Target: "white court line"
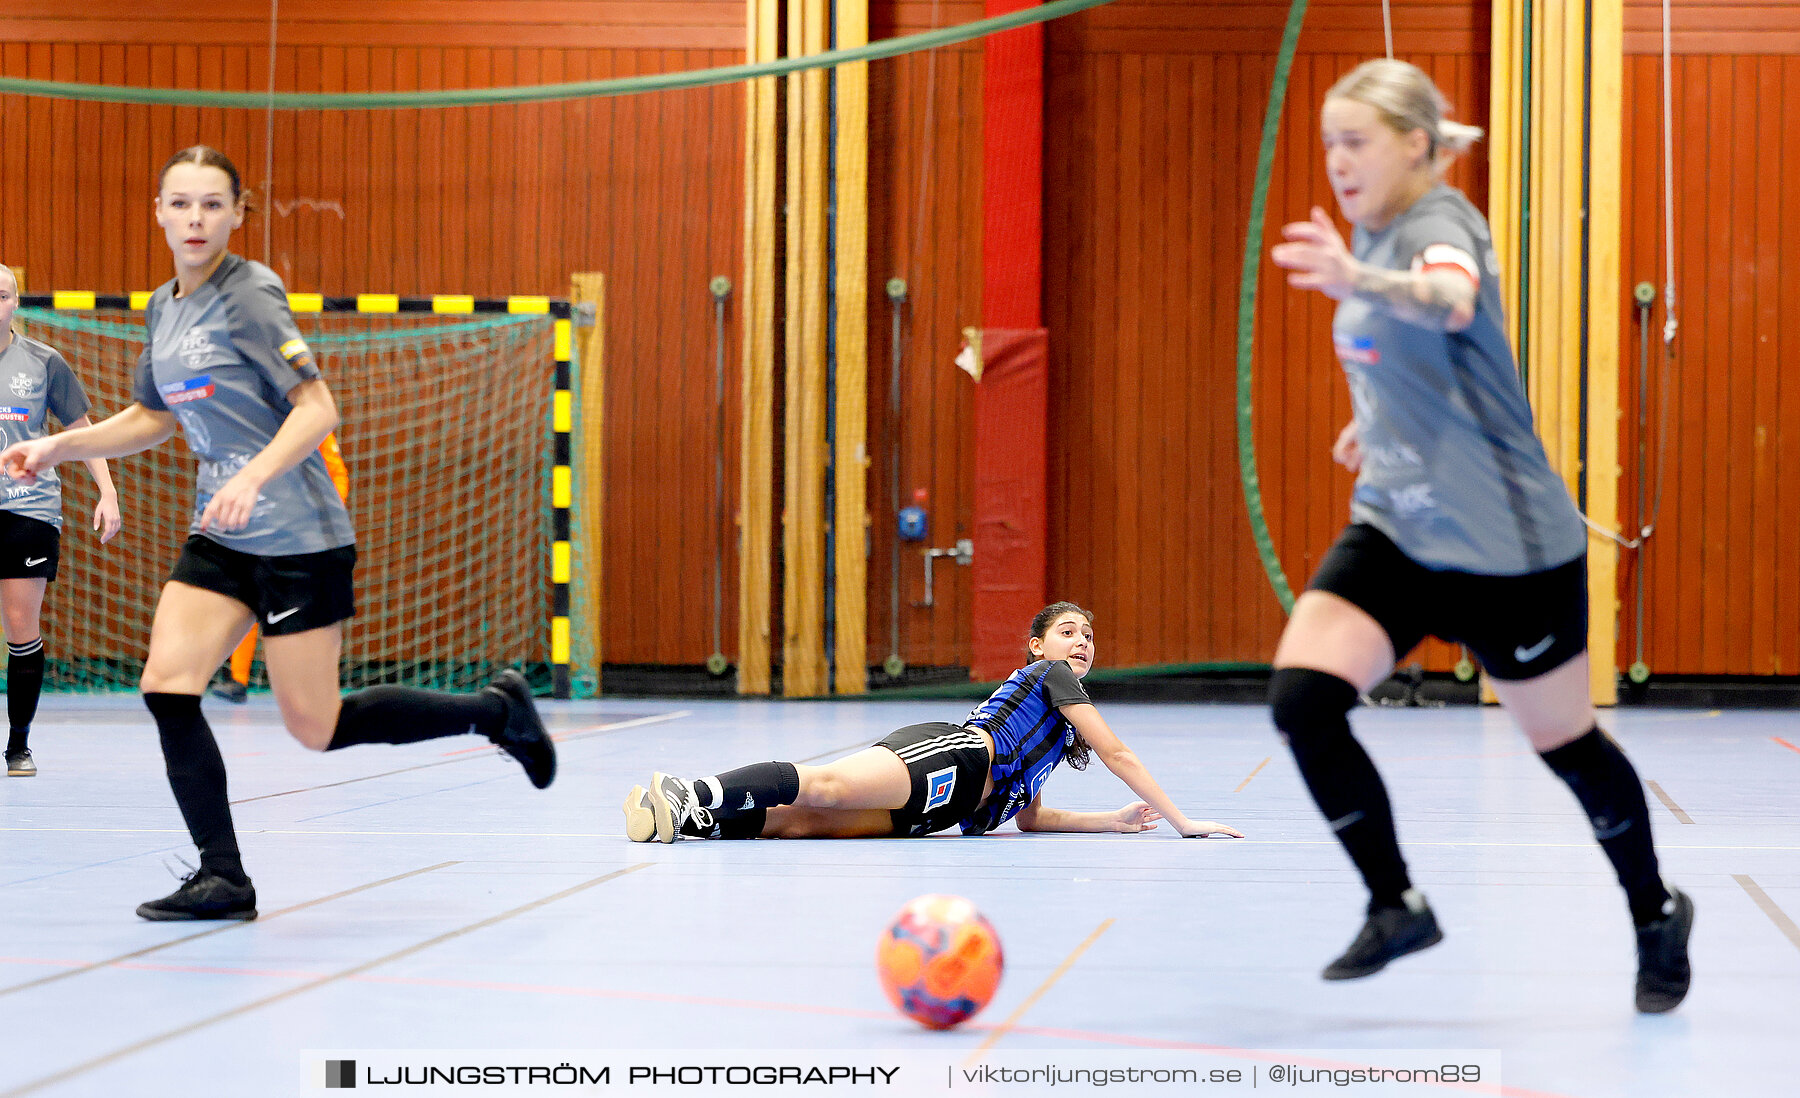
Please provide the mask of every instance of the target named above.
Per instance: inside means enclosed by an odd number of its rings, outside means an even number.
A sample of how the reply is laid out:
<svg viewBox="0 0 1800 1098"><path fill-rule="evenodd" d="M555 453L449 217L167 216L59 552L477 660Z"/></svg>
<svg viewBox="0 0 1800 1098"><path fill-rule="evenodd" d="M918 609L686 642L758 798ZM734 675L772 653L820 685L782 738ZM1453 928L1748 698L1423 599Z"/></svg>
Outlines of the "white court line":
<svg viewBox="0 0 1800 1098"><path fill-rule="evenodd" d="M617 831L588 832L446 831L396 831L261 829L240 829L239 834L286 836L341 836L557 838L617 838ZM1406 847L1556 849L1590 849L1593 842L1538 843L1477 841L1407 841ZM186 829L113 827L87 828L59 827L0 826L0 832L95 834L187 834ZM1658 841L1658 850L1781 851L1800 851L1800 845L1719 845L1679 844ZM1336 840L1273 840L1250 838L1241 840L1182 840L1192 846L1204 842L1279 846L1309 846L1338 847ZM1124 841L1116 838L1064 835L1032 836L1032 842L1057 843L1100 843ZM961 836L934 837L937 842L963 841ZM859 840L827 840L836 843Z"/></svg>
<svg viewBox="0 0 1800 1098"><path fill-rule="evenodd" d="M234 806L345 786L405 773L409 773L465 761L498 749L496 744L488 743L474 747L446 752L436 761L305 787L237 799L230 802ZM550 735L552 741L581 738L604 732L611 732L653 723L669 721L691 715L691 711L677 711L667 714L661 714Z"/></svg>
<svg viewBox="0 0 1800 1098"><path fill-rule="evenodd" d="M1643 724L1684 722L1714 719L1722 716L1723 710L1714 709L1701 713L1683 713L1652 715L1631 715L1626 723L1633 726Z"/></svg>
<svg viewBox="0 0 1800 1098"><path fill-rule="evenodd" d="M651 715L634 719L604 724L588 728L582 728L552 733L551 738L557 742L597 732L608 732L621 730L685 718L693 715L693 711L679 710L667 713Z"/></svg>

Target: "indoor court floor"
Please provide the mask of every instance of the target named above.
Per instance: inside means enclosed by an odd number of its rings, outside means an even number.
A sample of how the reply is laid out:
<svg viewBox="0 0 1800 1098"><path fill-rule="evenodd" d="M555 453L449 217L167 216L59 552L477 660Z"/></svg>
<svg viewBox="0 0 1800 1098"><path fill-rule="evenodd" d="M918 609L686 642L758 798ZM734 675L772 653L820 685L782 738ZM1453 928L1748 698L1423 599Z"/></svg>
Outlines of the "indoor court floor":
<svg viewBox="0 0 1800 1098"><path fill-rule="evenodd" d="M611 701L541 704L561 751L557 783L537 793L511 761L472 738L312 755L287 738L266 695L242 707L206 702L230 771L236 821L262 915L251 924L143 923L132 908L173 888L191 849L164 779L154 728L137 697L46 696L32 739L41 775L0 784L0 1097L317 1094L328 1061L430 1049L478 1063L750 1063L784 1049L866 1064L876 1052L943 1064L918 1093L1049 1093L1052 1087L967 1085L977 1063L1189 1063L1257 1071L1261 1086L1107 1087L1109 1093L1486 1094L1539 1098L1771 1098L1800 1094L1800 721L1781 711L1624 710L1603 716L1646 780L1665 873L1695 897L1694 991L1676 1013L1644 1018L1632 1010L1633 940L1620 892L1575 803L1495 709L1360 709L1353 721L1387 778L1415 881L1431 896L1446 941L1367 980L1327 984L1316 975L1360 926L1363 893L1259 706L1100 703L1103 714L1189 814L1238 826L1248 838L1177 841L1166 828L1140 835L996 835L980 839L628 843L619 802L655 768L693 776L770 758L825 762L916 720L959 720L968 701ZM889 1008L872 964L878 934L905 901L931 891L970 897L1000 932L1008 965L995 1002L960 1030L928 1033ZM1476 1084L1274 1086L1271 1065L1433 1065L1451 1049L1479 1052L1500 1069ZM1134 798L1097 763L1084 773L1060 768L1045 787L1046 804L1113 809ZM780 1093L723 1084L629 1086L617 1066L607 1086L516 1087L555 1093ZM793 1093L915 1093L854 1083ZM407 1086L406 1093L472 1093L482 1088Z"/></svg>

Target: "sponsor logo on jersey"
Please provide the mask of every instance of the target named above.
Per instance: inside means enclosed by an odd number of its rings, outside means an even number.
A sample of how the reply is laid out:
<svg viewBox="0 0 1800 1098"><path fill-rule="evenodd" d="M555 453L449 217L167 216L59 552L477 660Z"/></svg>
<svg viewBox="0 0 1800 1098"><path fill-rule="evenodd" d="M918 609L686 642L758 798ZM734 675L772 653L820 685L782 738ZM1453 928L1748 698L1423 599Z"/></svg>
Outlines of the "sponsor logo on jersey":
<svg viewBox="0 0 1800 1098"><path fill-rule="evenodd" d="M1335 348L1341 361L1350 364L1369 366L1378 364L1380 360L1380 352L1376 349L1372 338L1364 336L1346 339L1340 336L1334 339Z"/></svg>
<svg viewBox="0 0 1800 1098"><path fill-rule="evenodd" d="M24 498L32 492L32 487L28 486L18 486L8 488L5 494L5 498L9 500Z"/></svg>
<svg viewBox="0 0 1800 1098"><path fill-rule="evenodd" d="M954 766L929 773L926 777L928 794L922 810L928 812L935 808L943 806L950 802L956 783L956 770Z"/></svg>
<svg viewBox="0 0 1800 1098"><path fill-rule="evenodd" d="M282 356L293 366L309 365L313 361L310 349L303 339L296 337L281 344L279 350Z"/></svg>
<svg viewBox="0 0 1800 1098"><path fill-rule="evenodd" d="M1436 509L1438 504L1433 495L1431 483L1421 482L1395 487L1389 493L1390 506L1400 517L1409 517L1423 511Z"/></svg>
<svg viewBox="0 0 1800 1098"><path fill-rule="evenodd" d="M37 379L26 373L22 372L14 375L9 384L9 388L14 395L21 397L27 397L32 395L37 391L39 384Z"/></svg>
<svg viewBox="0 0 1800 1098"><path fill-rule="evenodd" d="M30 409L18 407L0 407L0 421L12 421L25 422L30 420Z"/></svg>
<svg viewBox="0 0 1800 1098"><path fill-rule="evenodd" d="M210 375L199 375L184 381L158 386L165 403L174 405L207 398L214 395L215 389Z"/></svg>

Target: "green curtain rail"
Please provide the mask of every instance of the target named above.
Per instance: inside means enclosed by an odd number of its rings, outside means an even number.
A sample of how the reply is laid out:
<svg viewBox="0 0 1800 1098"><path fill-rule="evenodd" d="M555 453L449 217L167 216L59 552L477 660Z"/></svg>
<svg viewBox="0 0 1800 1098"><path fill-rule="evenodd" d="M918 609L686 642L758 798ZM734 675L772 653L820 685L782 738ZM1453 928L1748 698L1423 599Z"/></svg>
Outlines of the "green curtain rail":
<svg viewBox="0 0 1800 1098"><path fill-rule="evenodd" d="M145 88L0 77L0 93L98 102L269 110L366 110L481 106L615 96L652 91L710 86L859 62L874 61L948 45L1057 18L1109 3L1113 0L1054 0L1037 6L950 27L888 39L866 45L774 61L605 80L495 88L357 93L271 93Z"/></svg>

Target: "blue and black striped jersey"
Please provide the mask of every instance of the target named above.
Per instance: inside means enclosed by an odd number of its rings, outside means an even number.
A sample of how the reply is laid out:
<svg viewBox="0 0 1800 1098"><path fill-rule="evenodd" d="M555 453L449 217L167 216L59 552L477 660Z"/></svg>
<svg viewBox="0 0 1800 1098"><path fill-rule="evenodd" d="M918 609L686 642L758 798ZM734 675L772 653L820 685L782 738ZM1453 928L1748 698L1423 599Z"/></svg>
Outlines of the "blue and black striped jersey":
<svg viewBox="0 0 1800 1098"><path fill-rule="evenodd" d="M1091 701L1068 662L1039 660L1015 672L963 722L965 727L986 731L994 739L995 753L992 769L993 791L985 804L960 824L963 834L980 834L993 830L1010 819L1037 795L1045 780L1074 742L1075 729L1057 710L1064 705Z"/></svg>

